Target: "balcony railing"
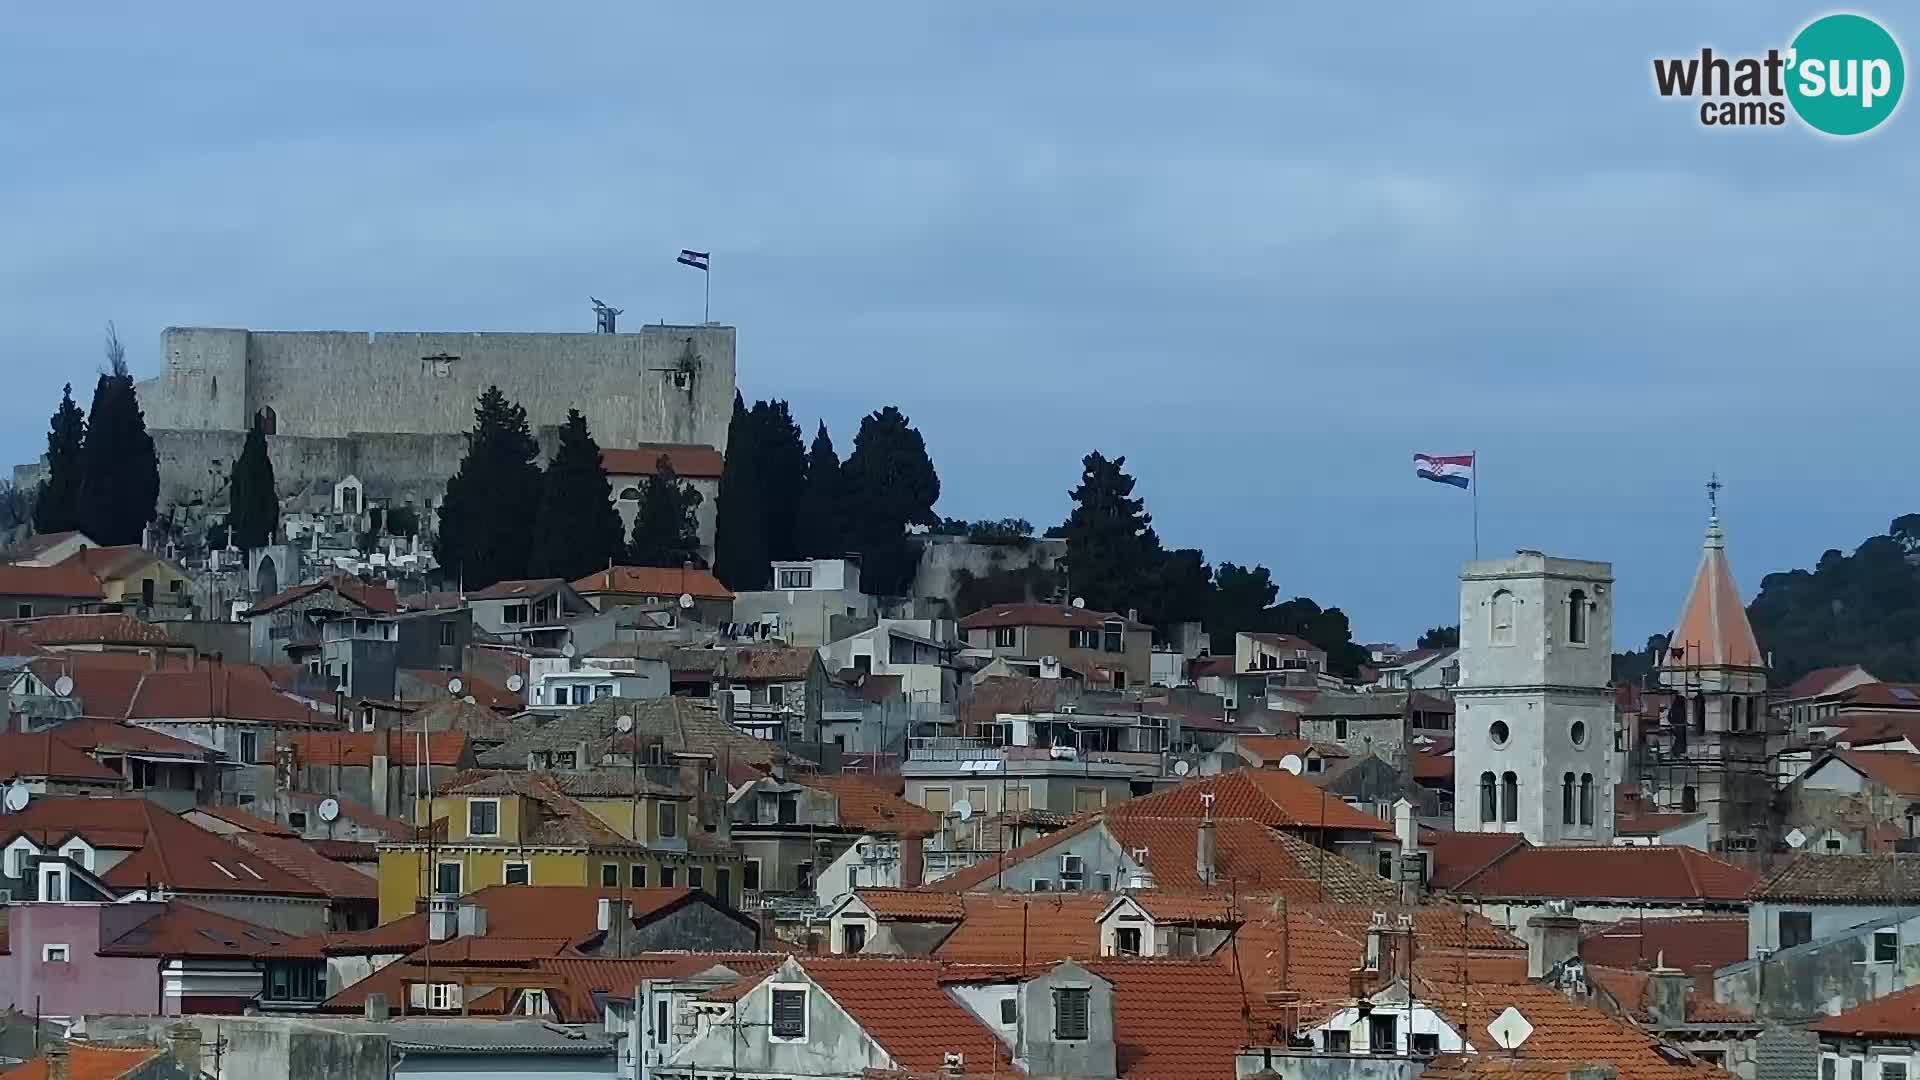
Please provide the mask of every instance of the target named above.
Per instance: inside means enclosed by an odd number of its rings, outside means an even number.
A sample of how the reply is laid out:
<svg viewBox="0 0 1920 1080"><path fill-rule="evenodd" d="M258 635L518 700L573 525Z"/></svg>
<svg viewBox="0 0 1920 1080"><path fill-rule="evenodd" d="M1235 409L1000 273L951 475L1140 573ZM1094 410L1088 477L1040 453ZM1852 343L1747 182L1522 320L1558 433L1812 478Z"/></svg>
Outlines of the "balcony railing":
<svg viewBox="0 0 1920 1080"><path fill-rule="evenodd" d="M1002 761L1007 756L1006 747L975 738L948 736L909 738L908 754L909 760L930 761Z"/></svg>

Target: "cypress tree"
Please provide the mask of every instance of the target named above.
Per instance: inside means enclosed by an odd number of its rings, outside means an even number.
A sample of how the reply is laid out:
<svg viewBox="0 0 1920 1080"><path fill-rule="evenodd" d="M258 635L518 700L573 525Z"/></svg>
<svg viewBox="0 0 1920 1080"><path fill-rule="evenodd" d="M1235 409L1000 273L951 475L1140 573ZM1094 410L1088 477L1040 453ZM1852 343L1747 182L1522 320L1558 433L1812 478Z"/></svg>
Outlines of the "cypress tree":
<svg viewBox="0 0 1920 1080"><path fill-rule="evenodd" d="M532 537L526 516L538 508L541 496L541 471L537 463L538 449L522 406L507 399L497 386L491 386L479 396L475 411L475 428L467 435L467 451L456 474L449 479L438 515L439 526L434 549L443 571L473 589L527 576Z"/></svg>
<svg viewBox="0 0 1920 1080"><path fill-rule="evenodd" d="M86 432L84 415L72 399L72 387L70 383L64 387L61 403L51 419L47 440L48 477L39 487L34 505L33 527L39 533L63 532L79 527L79 497L82 479L82 461Z"/></svg>
<svg viewBox="0 0 1920 1080"><path fill-rule="evenodd" d="M559 433L559 445L545 473L539 514L534 524L530 573L536 577L557 577L573 580L605 568L624 554L623 526L611 500L611 486L597 445L582 414L572 409Z"/></svg>
<svg viewBox="0 0 1920 1080"><path fill-rule="evenodd" d="M689 563L702 564L696 512L704 497L690 485L680 482L665 454L658 458L653 476L645 480L634 523L628 557L635 566L677 567Z"/></svg>
<svg viewBox="0 0 1920 1080"><path fill-rule="evenodd" d="M808 457L801 431L793 421L788 403L782 400L758 401L750 410L760 491L760 503L768 557L776 561L801 557L797 521L806 484Z"/></svg>
<svg viewBox="0 0 1920 1080"><path fill-rule="evenodd" d="M260 420L256 417L241 454L232 467L229 482L229 521L231 542L242 550L253 550L271 543L279 523L279 509L273 467L269 456L265 433Z"/></svg>
<svg viewBox="0 0 1920 1080"><path fill-rule="evenodd" d="M82 455L82 477L79 498L78 527L103 546L141 543L145 526L154 518L159 488L157 458L117 334L109 324L107 341L108 371L100 374L92 401Z"/></svg>
<svg viewBox="0 0 1920 1080"><path fill-rule="evenodd" d="M916 567L915 551L905 532L910 524L937 525L940 519L932 511L941 488L923 438L896 406L890 406L864 417L844 468L851 539L862 560L861 576L864 591L876 595L900 595L909 587Z"/></svg>
<svg viewBox="0 0 1920 1080"><path fill-rule="evenodd" d="M847 553L845 496L839 459L824 423L820 421L808 456L805 487L796 524L800 557L834 558Z"/></svg>
<svg viewBox="0 0 1920 1080"><path fill-rule="evenodd" d="M731 589L741 591L765 589L770 576L768 549L763 525L755 427L738 391L730 424L721 483L716 505L714 574Z"/></svg>
<svg viewBox="0 0 1920 1080"><path fill-rule="evenodd" d="M1085 599L1091 609L1124 612L1129 604L1140 607L1161 555L1161 546L1143 499L1131 497L1136 481L1125 470L1125 456L1109 460L1097 451L1085 456L1080 484L1069 493L1075 505L1065 525L1069 556L1072 593Z"/></svg>

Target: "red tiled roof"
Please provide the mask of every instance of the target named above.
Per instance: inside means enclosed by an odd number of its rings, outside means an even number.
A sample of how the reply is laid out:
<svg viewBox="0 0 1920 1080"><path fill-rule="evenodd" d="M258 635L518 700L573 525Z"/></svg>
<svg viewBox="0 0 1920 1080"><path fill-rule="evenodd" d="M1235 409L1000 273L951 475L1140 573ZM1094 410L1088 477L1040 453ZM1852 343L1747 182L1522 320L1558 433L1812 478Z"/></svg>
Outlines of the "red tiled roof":
<svg viewBox="0 0 1920 1080"><path fill-rule="evenodd" d="M1587 963L1584 969L1587 977L1607 992L1636 1020L1644 1024L1653 1024L1648 993L1651 972L1610 967ZM1712 995L1712 970L1703 968L1695 977L1695 985L1685 998L1685 1023L1754 1024L1754 1014L1735 1006L1718 1002ZM1698 981L1703 974L1705 981L1704 989Z"/></svg>
<svg viewBox="0 0 1920 1080"><path fill-rule="evenodd" d="M1698 568L1670 640L1672 649L1685 649L1683 663L1694 666L1765 667L1765 663L1729 568L1717 520L1710 525Z"/></svg>
<svg viewBox="0 0 1920 1080"><path fill-rule="evenodd" d="M329 858L302 839L256 833L243 833L231 837L234 843L258 855L280 869L305 882L332 900L378 900L377 879Z"/></svg>
<svg viewBox="0 0 1920 1080"><path fill-rule="evenodd" d="M918 959L839 958L809 957L794 960L896 1063L910 1070L939 1070L947 1052L962 1052L970 1070L981 1070L994 1063L1007 1063L1008 1052L991 1030L946 993L942 985L940 964Z"/></svg>
<svg viewBox="0 0 1920 1080"><path fill-rule="evenodd" d="M854 895L881 920L934 921L958 921L966 916L965 898L954 894L920 889L863 888L854 891Z"/></svg>
<svg viewBox="0 0 1920 1080"><path fill-rule="evenodd" d="M82 750L48 732L31 734L0 732L0 778L26 777L116 785L123 779L120 773L107 769Z"/></svg>
<svg viewBox="0 0 1920 1080"><path fill-rule="evenodd" d="M1296 736L1257 734L1234 734L1235 744L1257 753L1270 767L1276 766L1281 759L1290 754L1305 757L1310 750L1324 757L1349 757L1348 751L1337 744L1320 744Z"/></svg>
<svg viewBox="0 0 1920 1080"><path fill-rule="evenodd" d="M1893 795L1910 800L1920 799L1920 754L1892 750L1876 751L1837 750L1830 755L1842 761L1874 784L1885 788Z"/></svg>
<svg viewBox="0 0 1920 1080"><path fill-rule="evenodd" d="M386 614L394 613L400 610L395 592L384 586L370 584L346 575L333 575L316 582L291 587L254 605L247 614L256 615L268 613L290 603L324 591L329 591L365 611Z"/></svg>
<svg viewBox="0 0 1920 1080"><path fill-rule="evenodd" d="M67 1041L67 1080L120 1080L168 1052L159 1048L95 1047L80 1041ZM42 1054L0 1074L0 1080L47 1080L49 1074L46 1055Z"/></svg>
<svg viewBox="0 0 1920 1080"><path fill-rule="evenodd" d="M793 783L834 795L838 803L838 820L841 825L873 833L926 835L939 831L940 816L862 780L843 775L801 774L790 778Z"/></svg>
<svg viewBox="0 0 1920 1080"><path fill-rule="evenodd" d="M1751 890L1752 899L1774 901L1842 901L1863 905L1910 904L1920 900L1920 854L1888 853L1860 854L1830 854L1808 851L1791 860Z"/></svg>
<svg viewBox="0 0 1920 1080"><path fill-rule="evenodd" d="M1124 850L1147 849L1156 889L1189 890L1217 889L1230 882L1242 891L1254 890L1283 895L1295 901L1378 901L1392 898L1393 886L1334 853L1327 852L1304 839L1253 820L1228 818L1216 819L1215 875L1212 881L1202 881L1197 874L1197 820L1191 819L1108 815L1104 825Z"/></svg>
<svg viewBox="0 0 1920 1080"><path fill-rule="evenodd" d="M1489 1023L1509 1006L1517 1008L1535 1027L1523 1050L1530 1062L1560 1062L1558 1076L1565 1078L1567 1062L1613 1063L1619 1080L1727 1080L1730 1074L1699 1061L1671 1062L1656 1049L1657 1039L1597 1010L1577 1003L1553 989L1530 984L1476 985L1444 988L1430 1003L1479 1046L1489 1041L1481 1037ZM1436 1076L1501 1076L1499 1071L1450 1071L1449 1059L1442 1058L1439 1065L1423 1074L1423 1080ZM1477 1057L1490 1060L1501 1055L1482 1053Z"/></svg>
<svg viewBox="0 0 1920 1080"><path fill-rule="evenodd" d="M1819 668L1808 672L1793 682L1782 694L1784 699L1791 700L1819 696L1834 684L1856 671L1865 672L1858 664Z"/></svg>
<svg viewBox="0 0 1920 1080"><path fill-rule="evenodd" d="M630 902L636 926L699 892L687 887L626 889L560 885L495 885L464 897L462 901L477 903L487 911L488 937L535 939L562 938L579 944L598 935L598 902L603 897L624 897ZM409 952L426 943L427 915L416 913L365 931L327 934L327 951L340 953Z"/></svg>
<svg viewBox="0 0 1920 1080"><path fill-rule="evenodd" d="M1875 682L1861 685L1846 691L1843 699L1847 707L1869 706L1874 708L1911 710L1920 709L1920 684Z"/></svg>
<svg viewBox="0 0 1920 1080"><path fill-rule="evenodd" d="M469 600L490 600L541 596L568 586L567 582L560 578L543 578L539 579L516 579L497 582L485 588L468 594Z"/></svg>
<svg viewBox="0 0 1920 1080"><path fill-rule="evenodd" d="M684 593L697 599L733 600L735 595L708 570L695 567L670 568L666 567L615 566L578 579L571 584L582 595L605 593L636 594L654 596L670 601Z"/></svg>
<svg viewBox="0 0 1920 1080"><path fill-rule="evenodd" d="M1099 955L1100 947L1097 920L1109 903L1109 896L1096 893L1053 893L1022 896L1002 894L970 894L963 897L965 917L934 951L934 956L943 962L986 964L1041 964L1063 959L1082 959Z"/></svg>
<svg viewBox="0 0 1920 1080"><path fill-rule="evenodd" d="M297 936L212 912L179 901L170 902L155 915L101 946L100 955L149 957L175 959L261 959L282 954Z"/></svg>
<svg viewBox="0 0 1920 1080"><path fill-rule="evenodd" d="M1920 1037L1920 987L1913 987L1883 996L1836 1015L1816 1019L1808 1027L1813 1032L1849 1038L1891 1038L1910 1039Z"/></svg>
<svg viewBox="0 0 1920 1080"><path fill-rule="evenodd" d="M1220 817L1246 817L1276 828L1303 828L1391 832L1391 827L1381 820L1357 810L1297 775L1274 769L1237 768L1213 776L1192 779L1161 792L1127 801L1107 809L1111 816L1201 817L1204 794L1214 795L1213 813Z"/></svg>
<svg viewBox="0 0 1920 1080"><path fill-rule="evenodd" d="M102 600L104 595L96 578L82 566L68 562L52 566L14 565L0 564L0 595L69 599Z"/></svg>
<svg viewBox="0 0 1920 1080"><path fill-rule="evenodd" d="M880 704L902 698L903 675L869 675L860 682L861 699L868 704Z"/></svg>
<svg viewBox="0 0 1920 1080"><path fill-rule="evenodd" d="M1244 635L1250 640L1276 648L1300 650L1323 654L1326 652L1310 641L1293 635L1263 632L1249 632Z"/></svg>
<svg viewBox="0 0 1920 1080"><path fill-rule="evenodd" d="M186 821L143 798L100 799L45 797L33 800L25 810L0 820L0 832L8 836L26 832L42 848L55 846L76 833L96 847L133 848L135 852L111 868L101 878L119 889L162 885L180 892L233 893L310 897L320 894L314 887L256 855Z"/></svg>
<svg viewBox="0 0 1920 1080"><path fill-rule="evenodd" d="M723 471L723 456L719 450L704 445L644 443L632 448L601 448L601 461L609 476L653 476L657 470L658 458L666 456L677 478L719 479Z"/></svg>
<svg viewBox="0 0 1920 1080"><path fill-rule="evenodd" d="M150 720L220 718L330 727L331 721L302 703L275 690L265 670L257 666L222 664L191 671L168 670L145 673L135 688L123 719Z"/></svg>
<svg viewBox="0 0 1920 1080"><path fill-rule="evenodd" d="M136 753L206 759L215 753L197 744L124 722L95 718L83 718L63 722L48 732L55 737L79 749L97 754Z"/></svg>
<svg viewBox="0 0 1920 1080"><path fill-rule="evenodd" d="M1117 1070L1122 1080L1201 1080L1234 1077L1236 1051L1252 1042L1243 1012L1245 1002L1240 987L1223 973L1218 962L1106 958L1084 962L1083 966L1112 984Z"/></svg>
<svg viewBox="0 0 1920 1080"><path fill-rule="evenodd" d="M505 686L469 672L461 673L424 669L401 669L400 673L448 692L451 701L450 680L458 677L462 682L462 697L474 697L475 704L491 709L508 709L519 710L524 708L525 696L508 690ZM433 702L428 707L443 705L448 702Z"/></svg>
<svg viewBox="0 0 1920 1080"><path fill-rule="evenodd" d="M1069 607L1064 605L1040 603L1015 603L992 605L970 614L960 621L959 626L963 630L1003 627L1037 626L1098 629L1109 620L1125 620L1124 614ZM1128 624L1129 631L1151 629L1146 624L1136 621Z"/></svg>
<svg viewBox="0 0 1920 1080"><path fill-rule="evenodd" d="M1626 969L1649 967L1663 960L1668 966L1692 971L1702 967L1716 970L1748 958L1748 919L1744 916L1721 917L1699 916L1674 918L1626 919L1583 936L1579 955L1590 964ZM1711 993L1711 975L1704 989Z"/></svg>
<svg viewBox="0 0 1920 1080"><path fill-rule="evenodd" d="M172 640L164 629L131 615L115 613L52 615L29 619L8 620L0 624L0 633L9 638L17 634L43 646L90 644L114 644L157 645L185 647L183 643Z"/></svg>
<svg viewBox="0 0 1920 1080"><path fill-rule="evenodd" d="M1617 835L1642 836L1657 836L1662 833L1689 825L1704 819L1704 814L1652 812L1619 816L1616 821L1615 831Z"/></svg>
<svg viewBox="0 0 1920 1080"><path fill-rule="evenodd" d="M1593 847L1528 847L1516 850L1450 888L1461 896L1492 897L1613 898L1647 900L1743 901L1759 879L1753 872L1685 846Z"/></svg>
<svg viewBox="0 0 1920 1080"><path fill-rule="evenodd" d="M242 831L263 835L293 838L299 834L275 822L236 807L213 805L195 806L189 813L204 815L229 824ZM228 835L211 829L221 835Z"/></svg>
<svg viewBox="0 0 1920 1080"><path fill-rule="evenodd" d="M151 563L166 563L178 573L180 569L171 565L168 561L138 545L121 545L106 547L83 548L58 565L72 564L84 570L100 582L121 578Z"/></svg>
<svg viewBox="0 0 1920 1080"><path fill-rule="evenodd" d="M278 747L292 746L297 766L332 767L371 767L379 741L385 732L324 731L284 734L272 743L259 746L259 764L274 764ZM467 734L463 731L428 732L426 739L427 763L452 767L471 763ZM395 731L387 744L391 765L412 767L422 763L419 733Z"/></svg>
<svg viewBox="0 0 1920 1080"><path fill-rule="evenodd" d="M928 888L944 892L966 892L974 889L994 887L1004 870L1042 853L1067 840L1101 824L1100 815L1087 815L1056 831L1034 838L992 859L984 859L929 884Z"/></svg>

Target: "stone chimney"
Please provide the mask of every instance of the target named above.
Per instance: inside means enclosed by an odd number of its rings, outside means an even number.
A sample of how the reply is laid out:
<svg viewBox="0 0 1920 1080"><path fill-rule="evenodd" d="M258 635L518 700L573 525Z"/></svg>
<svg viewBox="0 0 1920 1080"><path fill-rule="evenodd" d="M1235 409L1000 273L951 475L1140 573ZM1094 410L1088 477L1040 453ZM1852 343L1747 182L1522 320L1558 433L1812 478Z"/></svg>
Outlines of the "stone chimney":
<svg viewBox="0 0 1920 1080"><path fill-rule="evenodd" d="M429 940L436 942L444 942L455 936L458 930L458 902L456 897L435 895L428 898L429 929Z"/></svg>
<svg viewBox="0 0 1920 1080"><path fill-rule="evenodd" d="M1368 931L1365 955L1368 969L1376 972L1382 982L1408 978L1410 974L1414 935L1411 915L1376 912Z"/></svg>
<svg viewBox="0 0 1920 1080"><path fill-rule="evenodd" d="M189 1077L200 1077L202 1049L202 1036L197 1026L185 1021L168 1028L168 1040L172 1057L176 1065Z"/></svg>
<svg viewBox="0 0 1920 1080"><path fill-rule="evenodd" d="M1581 922L1572 916L1564 902L1549 903L1547 911L1528 920L1528 975L1531 980L1544 977L1556 967L1578 955L1581 930Z"/></svg>
<svg viewBox="0 0 1920 1080"><path fill-rule="evenodd" d="M363 1007L363 1015L365 1020L373 1022L385 1022L389 1016L387 996L383 993L373 992L366 995Z"/></svg>
<svg viewBox="0 0 1920 1080"><path fill-rule="evenodd" d="M942 1076L949 1077L964 1077L966 1073L965 1057L963 1053L957 1052L947 1052L943 1054Z"/></svg>
<svg viewBox="0 0 1920 1080"><path fill-rule="evenodd" d="M488 926L488 914L485 907L470 901L463 901L459 906L457 914L457 931L460 936L485 937Z"/></svg>
<svg viewBox="0 0 1920 1080"><path fill-rule="evenodd" d="M46 1063L46 1077L50 1080L69 1080L68 1048L64 1039L56 1039L49 1042L42 1054Z"/></svg>
<svg viewBox="0 0 1920 1080"><path fill-rule="evenodd" d="M1670 1027L1686 1023L1687 997L1694 989L1694 979L1688 972L1664 966L1662 954L1660 964L1649 973L1646 991L1646 1008L1653 1025L1657 1027Z"/></svg>
<svg viewBox="0 0 1920 1080"><path fill-rule="evenodd" d="M1201 794L1202 818L1199 824L1196 839L1196 875L1201 883L1210 885L1214 882L1216 873L1216 825L1213 808L1215 796L1210 792Z"/></svg>

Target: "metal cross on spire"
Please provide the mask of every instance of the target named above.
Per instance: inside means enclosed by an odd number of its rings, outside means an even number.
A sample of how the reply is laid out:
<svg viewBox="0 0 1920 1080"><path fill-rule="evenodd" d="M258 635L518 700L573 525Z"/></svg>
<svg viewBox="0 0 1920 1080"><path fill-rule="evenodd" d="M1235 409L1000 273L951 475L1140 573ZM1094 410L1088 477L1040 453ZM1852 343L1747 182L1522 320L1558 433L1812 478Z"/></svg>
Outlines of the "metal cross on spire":
<svg viewBox="0 0 1920 1080"><path fill-rule="evenodd" d="M1710 475L1710 480L1706 486L1709 497L1710 507L1710 513L1717 518L1717 493L1724 485L1717 479L1717 470Z"/></svg>

